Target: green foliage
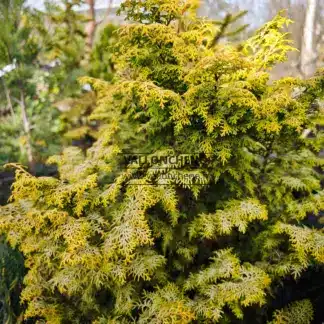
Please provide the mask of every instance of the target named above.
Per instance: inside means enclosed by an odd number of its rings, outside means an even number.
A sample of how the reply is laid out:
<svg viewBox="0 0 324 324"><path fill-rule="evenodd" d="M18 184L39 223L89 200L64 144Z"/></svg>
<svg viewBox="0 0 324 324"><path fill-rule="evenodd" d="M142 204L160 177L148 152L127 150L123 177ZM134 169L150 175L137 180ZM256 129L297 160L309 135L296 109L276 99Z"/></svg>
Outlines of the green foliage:
<svg viewBox="0 0 324 324"><path fill-rule="evenodd" d="M126 20L132 20L137 22L149 24L156 23L166 25L168 25L172 22L177 19L182 19L183 14L193 14L197 9L199 5L199 1L195 0L191 1L171 0L154 0L142 1L126 0L121 4L120 11L126 13Z"/></svg>
<svg viewBox="0 0 324 324"><path fill-rule="evenodd" d="M13 63L13 59L16 58L19 64L32 64L39 50L36 38L32 35L32 30L28 20L28 11L21 11L25 1L23 0L6 0L1 2L0 7L0 15L2 23L2 27L0 33L0 67L3 67L4 65ZM19 72L23 74L28 74L28 73L21 65Z"/></svg>
<svg viewBox="0 0 324 324"><path fill-rule="evenodd" d="M61 129L58 111L53 108L48 98L27 97L26 100L28 107L27 111L33 128L31 139L32 139L34 155L36 161L45 161L50 156L60 151L62 142L59 136ZM6 115L1 117L0 130L1 135L0 142L0 165L3 166L7 163L14 161L18 161L25 164L27 163L26 153L24 147L26 143L26 136L22 129L21 114L19 107L15 107L18 111L13 115ZM41 79L37 79L40 83Z"/></svg>
<svg viewBox="0 0 324 324"><path fill-rule="evenodd" d="M296 277L313 264L322 264L324 259L324 231L301 225L307 214L324 209L324 198L320 174L314 170L322 167L323 161L317 156L324 137L315 128L323 113L315 103L323 93L323 73L307 81L287 77L269 85L268 68L281 61L290 47L280 29L285 19L280 14L246 43L249 51L240 51L231 45L221 44L210 46L218 31L212 22L195 18L196 1L163 0L137 1L124 1L122 8L134 23L121 28L115 54L117 75L114 83L88 77L82 79L82 83L90 83L97 95L97 104L90 119L100 121L96 143L84 153L78 148L67 148L62 155L51 157L49 162L58 165L60 178L34 177L18 164L10 204L1 208L0 229L10 243L24 254L27 273L21 300L27 304L25 319L43 319L48 323L215 323L236 318L243 321L246 307L264 307L271 297L271 291L285 276L292 275ZM315 135L310 139L302 136L304 129L312 129ZM146 164L141 164L135 153L147 154ZM171 157L182 157L174 164L167 159ZM269 48L269 39L278 41ZM295 310L289 307L288 312L293 315ZM125 160L127 153L132 159Z"/></svg>
<svg viewBox="0 0 324 324"><path fill-rule="evenodd" d="M21 142L17 141L17 137L19 137L20 133L20 129L21 125L19 120L18 122L17 119L11 116L8 116L1 118L0 131L0 153L1 151L0 158L0 165L2 166L7 163L11 161L19 161L21 158L20 148Z"/></svg>
<svg viewBox="0 0 324 324"><path fill-rule="evenodd" d="M22 80L31 78L33 74L33 64L39 52L39 47L37 42L37 38L33 33L31 26L29 17L31 17L31 13L27 11L23 11L22 8L24 4L24 1L18 0L3 1L0 6L0 14L3 27L0 32L0 69L7 65L12 64L16 61L17 68L10 73L5 75L5 82L9 88L11 88L15 95L17 92L17 87L22 87Z"/></svg>
<svg viewBox="0 0 324 324"><path fill-rule="evenodd" d="M58 107L63 106L67 106L61 114L60 120L63 127L64 137L69 144L73 141L82 147L83 146L88 147L97 136L98 122L89 118L96 106L96 94L92 91L88 91L75 98L69 98L57 103ZM99 33L100 37L94 46L87 69L89 74L93 77L99 78L108 82L114 82L115 72L115 67L114 48L118 38L117 27L108 23Z"/></svg>
<svg viewBox="0 0 324 324"><path fill-rule="evenodd" d="M212 263L205 269L196 274L192 274L186 282L184 287L186 291L194 289L198 291L196 302L194 308L201 320L209 320L215 322L219 321L222 317L223 313L222 309L227 304L238 319L243 319L243 313L241 307L256 304L262 305L266 303L265 296L265 291L269 286L271 281L268 275L259 268L247 263L241 266L240 261L229 249L216 251L216 256L211 258Z"/></svg>
<svg viewBox="0 0 324 324"><path fill-rule="evenodd" d="M267 209L257 201L251 199L244 201L231 201L224 206L224 210L219 210L212 214L201 214L191 223L189 229L191 237L199 237L199 236L210 239L216 236L217 234L222 235L231 233L235 226L239 232L245 233L249 223L257 219L263 220L267 220Z"/></svg>
<svg viewBox="0 0 324 324"><path fill-rule="evenodd" d="M84 2L82 1L75 1L63 0L62 5L47 1L45 4L46 8L45 15L53 29L49 32L51 37L46 38L48 49L47 47L46 54L50 60L60 59L63 65L67 67L72 68L79 66L82 60L84 41L85 37L86 37L83 24L87 21L86 17L75 10Z"/></svg>
<svg viewBox="0 0 324 324"><path fill-rule="evenodd" d="M304 300L298 301L291 304L287 307L281 310L275 312L273 321L269 322L272 324L294 324L292 323L301 324L308 324L312 323L314 311L311 302L306 299Z"/></svg>
<svg viewBox="0 0 324 324"><path fill-rule="evenodd" d="M58 107L65 105L68 107L67 111L62 112L60 115L60 121L64 126L63 130L64 134L64 137L67 141L69 143L74 140L81 140L87 137L96 138L97 134L96 129L97 129L97 125L96 121L89 120L89 116L90 116L96 104L96 97L94 92L88 92L74 99L67 99L57 103Z"/></svg>
<svg viewBox="0 0 324 324"><path fill-rule="evenodd" d="M71 96L71 94L78 94L79 87L77 83L77 78L85 74L85 68L82 63L85 55L85 41L86 35L84 29L85 24L88 18L75 10L84 2L79 0L75 1L65 0L60 4L56 4L51 1L45 3L46 10L43 15L41 23L38 27L42 35L43 49L43 55L40 57L41 61L52 63L57 60L57 64L51 72L50 88L61 98L65 98ZM43 26L45 20L50 28Z"/></svg>
<svg viewBox="0 0 324 324"><path fill-rule="evenodd" d="M226 14L224 19L219 21L220 20L215 20L214 23L215 24L219 26L219 30L215 36L211 46L216 45L218 41L222 38L234 40L243 32L247 29L248 25L246 24L242 25L237 22L248 13L246 12L248 11L241 11L240 13L234 14L228 13Z"/></svg>
<svg viewBox="0 0 324 324"><path fill-rule="evenodd" d="M11 324L17 322L17 318L20 312L20 308L18 296L22 286L22 282L24 274L24 268L23 259L20 253L11 249L2 239L0 246L0 300L1 304L0 319L3 323Z"/></svg>
<svg viewBox="0 0 324 324"><path fill-rule="evenodd" d="M110 81L113 79L115 71L113 53L113 48L118 39L117 26L111 25L113 24L109 24L100 31L100 38L96 43L92 52L90 62L90 70L89 72L90 76L108 81Z"/></svg>
<svg viewBox="0 0 324 324"><path fill-rule="evenodd" d="M263 69L272 67L275 63L279 62L283 62L287 59L286 54L290 51L295 49L291 45L292 41L286 36L290 33L283 33L279 30L284 27L289 25L292 21L283 16L284 11L281 11L273 20L267 23L262 27L258 30L257 34L246 42L244 49L246 51L250 51L254 54L253 57L257 67L258 66Z"/></svg>
<svg viewBox="0 0 324 324"><path fill-rule="evenodd" d="M39 56L41 51L40 43L40 35L35 31L34 23L39 18L37 14L24 7L24 1L11 0L2 2L0 6L0 14L3 25L0 31L0 68L14 64L16 68L0 77L2 85L0 94L2 102L6 104L6 109L1 109L1 132L6 134L2 140L3 144L0 149L2 162L17 161L25 163L30 161L31 155L36 155L35 151L40 152L38 149L40 136L31 130L37 122L37 130L41 133L45 134L44 127L46 127L46 136L41 138L43 143L50 142L53 138L53 132L49 132L48 124L52 122L53 117L53 113L49 108L49 99L41 95L38 97L42 83L42 72L37 62ZM54 146L47 145L48 153L52 154L57 152L54 148L57 144L57 139L53 141ZM39 113L38 118L34 118L36 113Z"/></svg>
<svg viewBox="0 0 324 324"><path fill-rule="evenodd" d="M27 145L31 148L34 162L41 162L49 156L58 152L62 145L61 133L65 130L63 121L59 119L59 112L52 103L62 98L77 96L81 94L81 89L76 79L85 73L85 69L82 64L85 34L83 30L86 18L75 11L75 7L81 5L83 1L63 1L63 7L58 4L47 3L45 12L33 11L25 7L24 1L12 0L1 3L0 14L3 18L3 27L0 32L0 68L15 62L18 68L2 76L2 85L0 95L2 102L7 104L0 107L1 125L1 132L6 134L0 149L2 162L6 163L14 161L18 161L25 164L29 162ZM22 107L22 96L25 102L25 108Z"/></svg>

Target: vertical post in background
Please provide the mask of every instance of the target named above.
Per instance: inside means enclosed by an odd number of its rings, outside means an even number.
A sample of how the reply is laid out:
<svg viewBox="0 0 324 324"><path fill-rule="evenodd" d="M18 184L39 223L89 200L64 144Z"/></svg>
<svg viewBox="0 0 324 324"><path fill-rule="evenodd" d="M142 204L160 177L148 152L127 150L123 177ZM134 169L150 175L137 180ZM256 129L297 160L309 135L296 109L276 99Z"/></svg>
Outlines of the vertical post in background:
<svg viewBox="0 0 324 324"><path fill-rule="evenodd" d="M301 66L301 71L304 77L308 77L312 75L316 70L316 63L317 57L316 48L314 43L315 37L316 16L317 4L317 0L308 0L307 5L303 35L301 53L301 61L300 68Z"/></svg>

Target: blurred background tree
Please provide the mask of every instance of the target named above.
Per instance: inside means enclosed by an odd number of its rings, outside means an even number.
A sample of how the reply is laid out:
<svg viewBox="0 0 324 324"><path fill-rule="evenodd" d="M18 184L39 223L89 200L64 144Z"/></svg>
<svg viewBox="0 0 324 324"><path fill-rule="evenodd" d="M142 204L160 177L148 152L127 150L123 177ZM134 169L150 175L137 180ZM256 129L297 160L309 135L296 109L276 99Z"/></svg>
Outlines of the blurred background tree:
<svg viewBox="0 0 324 324"><path fill-rule="evenodd" d="M9 122L16 126L21 124L23 131L18 133L19 129L15 126L16 132L13 130L13 134L20 136L21 156L25 156L31 169L33 169L35 160L32 146L31 123L28 113L28 99L35 94L35 85L31 82L34 72L34 63L40 50L28 18L29 12L22 9L24 2L23 0L6 0L1 2L0 7L0 15L3 23L0 32L0 66L2 69L2 75L3 91L7 102L6 103L10 110L10 118ZM21 123L16 123L18 118ZM11 65L11 69L7 68Z"/></svg>
<svg viewBox="0 0 324 324"><path fill-rule="evenodd" d="M43 19L42 13L26 8L23 0L7 0L0 3L0 13L3 23L0 33L0 63L2 86L0 95L4 98L1 113L1 123L0 130L3 135L0 140L4 142L0 148L1 163L16 161L27 164L32 172L36 172L36 164L42 161L50 155L60 150L60 140L58 134L60 129L59 124L58 113L51 104L55 94L56 89L51 86L59 73L55 74L50 73L49 65L43 63L42 58L49 49L43 46L47 39L41 28Z"/></svg>

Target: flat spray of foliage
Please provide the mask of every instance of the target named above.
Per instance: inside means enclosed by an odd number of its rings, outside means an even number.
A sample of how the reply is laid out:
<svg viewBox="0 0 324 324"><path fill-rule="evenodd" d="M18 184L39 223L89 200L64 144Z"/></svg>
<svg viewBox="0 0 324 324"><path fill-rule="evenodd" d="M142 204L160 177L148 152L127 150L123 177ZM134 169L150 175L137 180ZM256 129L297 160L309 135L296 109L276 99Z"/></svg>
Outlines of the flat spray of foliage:
<svg viewBox="0 0 324 324"><path fill-rule="evenodd" d="M61 156L52 157L49 162L58 164L61 178L34 177L18 166L10 204L1 208L0 228L10 243L24 253L27 272L21 299L27 306L25 318L43 319L48 323L226 323L235 317L244 321L245 307L261 309L271 300L271 290L286 276L299 277L307 268L324 262L324 232L301 225L308 213L317 213L324 205L319 174L313 169L323 164L317 154L323 144L322 134L314 126L324 120L316 100L323 94L324 79L321 74L307 81L286 77L269 86L267 69L285 59L287 51L291 49L287 36L280 31L287 20L279 14L245 43L243 52L228 45L216 45L214 39L218 27L206 20L196 18L196 1L170 0L126 1L121 8L134 23L121 28L117 48L118 74L113 85L97 79L84 78L84 82L91 83L97 94L97 107L91 117L101 121L100 137L85 155L76 148L67 149ZM313 313L310 301L304 300L277 311L269 320L273 323L310 323ZM148 163L139 169L135 161L127 165L122 153L150 153L155 156L177 155L182 157L177 164L156 165ZM306 139L302 134L306 128L313 130L314 136ZM194 160L190 165L183 165L188 158ZM185 174L193 176L189 182Z"/></svg>

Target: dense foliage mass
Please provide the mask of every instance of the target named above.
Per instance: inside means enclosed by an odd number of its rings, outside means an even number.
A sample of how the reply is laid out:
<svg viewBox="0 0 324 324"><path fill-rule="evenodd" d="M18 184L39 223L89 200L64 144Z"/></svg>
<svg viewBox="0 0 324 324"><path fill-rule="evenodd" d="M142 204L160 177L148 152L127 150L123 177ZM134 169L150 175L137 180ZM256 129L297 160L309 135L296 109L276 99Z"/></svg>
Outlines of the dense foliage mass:
<svg viewBox="0 0 324 324"><path fill-rule="evenodd" d="M83 126L83 115L89 115L89 105L94 106L93 93L88 93L81 88L77 80L80 76L89 75L102 78L111 81L113 73L113 64L110 58L112 51L106 47L113 42L114 38L112 34L116 27L109 25L104 28L91 56L91 62L87 62L85 44L86 33L84 29L88 19L84 14L79 14L77 10L83 2L79 0L67 0L58 5L46 0L44 12L26 7L26 0L5 0L0 5L0 16L3 27L0 31L0 76L1 80L0 93L0 137L0 166L12 161L29 164L31 171L37 172L33 165L43 163L49 156L59 153L65 142L63 134L73 129L78 134L77 128ZM84 107L80 108L80 101L85 101ZM70 144L71 136L67 137Z"/></svg>
<svg viewBox="0 0 324 324"><path fill-rule="evenodd" d="M323 136L316 126L324 121L320 99L323 95L324 80L322 71L308 81L286 77L269 85L269 69L285 59L287 51L292 49L286 35L280 31L289 21L280 14L264 26L239 49L228 44L218 44L219 26L196 16L197 2L192 0L125 0L120 8L133 23L120 28L116 50L116 75L113 83L88 77L81 81L91 84L97 95L97 105L90 118L100 121L97 140L85 154L78 147L70 148L48 160L59 167L59 178L35 177L18 165L10 204L1 208L0 229L11 245L23 253L27 270L21 299L27 306L24 318L54 323L228 323L236 320L247 321L246 310L254 311L253 321L277 323L312 323L313 307L309 300L296 301L270 316L265 309L274 290L287 275L297 278L308 269L324 262L324 234L322 230L305 226L303 222L310 213L317 214L324 206L319 170L324 163L317 155L323 144ZM306 129L313 131L311 139L303 136ZM138 155L146 157L143 164Z"/></svg>
<svg viewBox="0 0 324 324"><path fill-rule="evenodd" d="M63 97L76 95L80 94L80 87L77 81L77 77L85 75L80 66L82 57L82 42L85 36L82 32L82 23L86 18L81 15L77 15L73 9L80 1L74 1L73 5L67 0L64 7L47 5L48 9L46 13L40 12L26 8L25 0L6 0L1 2L0 9L1 28L0 33L0 76L1 80L0 97L1 101L0 110L0 132L1 136L0 159L1 164L16 161L29 165L33 172L36 163L42 162L51 155L58 153L61 147L60 131L64 127L60 122L58 110L54 108L53 103ZM8 67L12 67L10 71L4 72Z"/></svg>

